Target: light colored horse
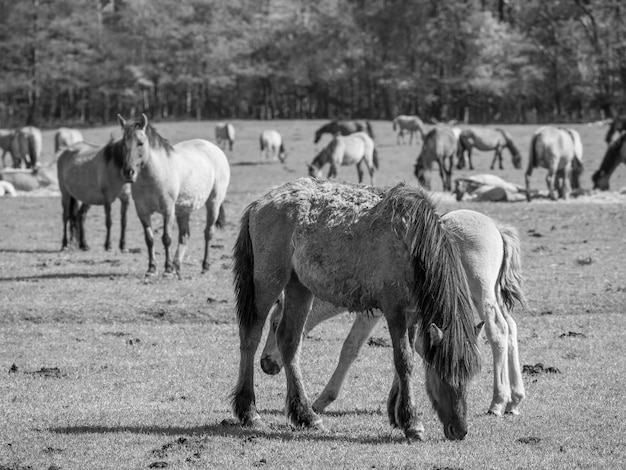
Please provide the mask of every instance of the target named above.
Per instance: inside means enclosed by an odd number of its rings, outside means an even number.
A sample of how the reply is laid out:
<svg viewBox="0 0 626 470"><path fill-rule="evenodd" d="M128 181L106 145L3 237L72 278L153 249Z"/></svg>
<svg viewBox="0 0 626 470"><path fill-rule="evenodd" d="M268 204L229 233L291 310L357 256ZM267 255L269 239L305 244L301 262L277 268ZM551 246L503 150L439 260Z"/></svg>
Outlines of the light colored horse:
<svg viewBox="0 0 626 470"><path fill-rule="evenodd" d="M593 186L594 189L599 189L604 191L609 190L609 181L612 174L620 163L626 163L626 132L621 134L616 140L611 141L599 168L592 176Z"/></svg>
<svg viewBox="0 0 626 470"><path fill-rule="evenodd" d="M369 121L365 120L347 120L343 121L333 120L322 126L316 130L314 138L314 143L318 143L323 134L330 134L334 137L340 135L345 136L359 132L365 132L373 141L374 137L373 129Z"/></svg>
<svg viewBox="0 0 626 470"><path fill-rule="evenodd" d="M9 129L0 129L0 150L2 150L2 164L3 168L7 167L5 158L7 152L11 153L11 146L13 139L14 131Z"/></svg>
<svg viewBox="0 0 626 470"><path fill-rule="evenodd" d="M238 381L232 395L233 412L243 426L262 427L262 420L256 409L254 387L254 358L268 313L280 295L284 293L284 312L276 333L287 382L286 413L294 426L324 429L321 420L312 409L306 393L299 364L299 355L303 329L314 296L352 311L368 311L378 307L386 318L393 344L395 375L387 404L388 417L392 426L402 428L409 439L423 439L424 427L419 421L413 401L412 371L415 364L413 345L418 341L424 360L427 393L449 439L463 439L467 432L467 389L472 378L479 370L480 362L471 296L455 233L444 226L431 201L422 189L401 184L387 190L302 178L274 189L248 206L242 218L240 231L234 247L234 269L241 356Z"/></svg>
<svg viewBox="0 0 626 470"><path fill-rule="evenodd" d="M73 144L84 140L81 132L77 129L69 128L65 127L61 127L56 131L54 139L54 150L55 154L63 148L69 147Z"/></svg>
<svg viewBox="0 0 626 470"><path fill-rule="evenodd" d="M287 156L281 134L275 130L264 130L260 136L260 143L261 159L265 159L267 161L275 161L277 158L282 163L284 162Z"/></svg>
<svg viewBox="0 0 626 470"><path fill-rule="evenodd" d="M203 273L209 269L209 246L216 227L223 227L225 216L223 205L230 180L230 168L225 154L219 147L205 140L197 139L180 142L173 146L150 125L147 116L143 113L138 121L128 123L118 114L118 119L123 131L122 139L125 151L121 172L125 182L132 183L131 187L137 213L144 229L149 258L147 276L155 275L157 271L155 259L154 238L151 223L151 215L156 212L163 216L163 242L165 254L165 274L170 275L175 271L179 275L190 232L189 223L191 212L205 205L206 211L206 221L204 233L204 254L202 264ZM172 263L170 254L171 236L175 217L178 228L178 246Z"/></svg>
<svg viewBox="0 0 626 470"><path fill-rule="evenodd" d="M13 197L17 196L17 193L14 186L9 182L8 181L0 180L0 196L8 196Z"/></svg>
<svg viewBox="0 0 626 470"><path fill-rule="evenodd" d="M370 176L371 185L374 185L374 172L379 166L377 152L373 141L365 132L358 132L345 136L338 135L334 137L332 141L323 149L318 154L308 166L309 170L309 176L318 178L321 177L321 170L326 164L330 165L328 176L329 179L337 176L337 170L338 166L346 166L356 164L359 184L363 181L364 172L362 167L363 163L366 166Z"/></svg>
<svg viewBox="0 0 626 470"><path fill-rule="evenodd" d="M409 145L413 143L414 136L419 133L420 137L423 139L426 133L424 123L418 116L408 115L398 115L393 121L393 130L398 130L397 139L397 144L400 145L400 139L404 145L405 141L404 132L405 130L409 132ZM415 140L417 144L417 137L415 137Z"/></svg>
<svg viewBox="0 0 626 470"><path fill-rule="evenodd" d="M13 158L15 168L20 168L22 160L27 168L35 169L41 160L42 150L42 133L37 127L31 126L26 126L15 130L11 146L11 151Z"/></svg>
<svg viewBox="0 0 626 470"><path fill-rule="evenodd" d="M217 123L215 126L215 137L217 145L223 149L225 149L228 145L228 150L232 152L235 140L235 130L234 126L230 123Z"/></svg>
<svg viewBox="0 0 626 470"><path fill-rule="evenodd" d="M558 196L556 190L562 198L568 199L572 188L577 189L579 185L579 177L583 170L583 146L578 132L573 129L558 128L550 126L543 126L535 131L531 140L529 160L525 178L527 200L531 200L530 181L534 167L548 168L546 179L550 199L556 200ZM557 173L562 174L562 182L557 181Z"/></svg>
<svg viewBox="0 0 626 470"><path fill-rule="evenodd" d="M495 129L484 127L474 127L462 130L459 136L459 156L457 168L462 169L465 164L465 153L466 151L470 170L474 170L471 157L473 148L483 151L495 150L494 157L490 166L491 171L495 168L496 159L499 163L499 168L503 170L502 159L502 152L505 147L511 152L513 165L517 169L521 168L521 155L510 134L502 129Z"/></svg>
<svg viewBox="0 0 626 470"><path fill-rule="evenodd" d="M517 336L517 325L510 312L515 302L525 306L522 284L520 244L516 230L512 227L495 223L490 217L471 210L455 210L442 216L443 225L457 234L461 260L467 274L474 306L485 326L486 333L492 349L494 373L493 396L488 412L497 415L505 413L519 414L519 406L525 395L525 391L520 367ZM315 411L322 412L338 397L349 369L382 316L378 309L370 313L357 314L341 351L338 365L324 389L312 406ZM283 300L281 297L271 312L271 326L261 358L262 369L269 374L276 374L282 369L282 362L276 341L276 329L282 317ZM321 322L346 310L316 298L304 328L304 336Z"/></svg>
<svg viewBox="0 0 626 470"><path fill-rule="evenodd" d="M123 148L121 141L111 142L102 147L80 141L62 149L57 158L57 172L63 210L63 233L62 250L68 248L76 238L80 250L88 250L84 225L86 215L91 205L104 205L105 214L106 236L104 247L107 251L111 249L111 229L112 225L111 206L118 197L121 203L121 226L119 248L122 252L126 249L125 238L128 205L130 201L130 185L125 183L120 174L122 166ZM67 229L68 221L70 225L70 235L68 240Z"/></svg>
<svg viewBox="0 0 626 470"><path fill-rule="evenodd" d="M438 126L430 130L425 138L421 151L416 161L414 173L420 184L427 190L431 190L432 168L435 162L438 164L439 172L442 182L444 191L450 191L453 160L457 152L457 146L458 142L454 132L451 128L444 126Z"/></svg>

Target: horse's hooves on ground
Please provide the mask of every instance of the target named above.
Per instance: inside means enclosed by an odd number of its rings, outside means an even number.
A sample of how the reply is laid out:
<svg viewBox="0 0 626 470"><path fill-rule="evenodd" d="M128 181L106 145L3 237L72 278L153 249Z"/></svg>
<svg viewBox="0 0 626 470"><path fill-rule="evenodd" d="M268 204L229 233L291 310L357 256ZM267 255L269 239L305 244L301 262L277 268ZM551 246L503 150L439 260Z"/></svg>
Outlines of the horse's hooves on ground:
<svg viewBox="0 0 626 470"><path fill-rule="evenodd" d="M490 409L487 411L487 415L495 416L498 417L502 417L503 415L502 411L501 411L494 409Z"/></svg>
<svg viewBox="0 0 626 470"><path fill-rule="evenodd" d="M80 246L80 250L83 251L89 251L90 249L91 248L87 245L82 245L84 246Z"/></svg>

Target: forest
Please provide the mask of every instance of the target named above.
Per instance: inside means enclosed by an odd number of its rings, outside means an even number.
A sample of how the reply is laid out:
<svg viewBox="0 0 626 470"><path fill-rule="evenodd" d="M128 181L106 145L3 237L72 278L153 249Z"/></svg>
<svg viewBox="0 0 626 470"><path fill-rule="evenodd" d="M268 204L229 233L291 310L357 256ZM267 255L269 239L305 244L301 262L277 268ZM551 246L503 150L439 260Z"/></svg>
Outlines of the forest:
<svg viewBox="0 0 626 470"><path fill-rule="evenodd" d="M608 119L624 111L626 95L626 3L617 0L0 0L0 128L29 124L45 127L60 125L88 126L113 122L117 113L131 116L143 111L156 120L354 118L389 119L398 114L417 114L429 122L454 120L467 123L503 122L507 123L584 122Z"/></svg>

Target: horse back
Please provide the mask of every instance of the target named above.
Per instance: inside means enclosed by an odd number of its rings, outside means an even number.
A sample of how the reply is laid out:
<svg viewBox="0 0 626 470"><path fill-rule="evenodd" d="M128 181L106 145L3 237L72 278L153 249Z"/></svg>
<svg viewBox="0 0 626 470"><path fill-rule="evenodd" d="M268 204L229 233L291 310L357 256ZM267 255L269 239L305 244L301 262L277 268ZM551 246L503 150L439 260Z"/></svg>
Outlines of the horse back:
<svg viewBox="0 0 626 470"><path fill-rule="evenodd" d="M104 205L104 191L108 185L107 168L103 153L103 148L83 142L79 142L59 152L57 160L57 172L59 187L62 193L67 193L76 199L90 205ZM109 196L115 198L116 194ZM122 186L120 182L119 189Z"/></svg>

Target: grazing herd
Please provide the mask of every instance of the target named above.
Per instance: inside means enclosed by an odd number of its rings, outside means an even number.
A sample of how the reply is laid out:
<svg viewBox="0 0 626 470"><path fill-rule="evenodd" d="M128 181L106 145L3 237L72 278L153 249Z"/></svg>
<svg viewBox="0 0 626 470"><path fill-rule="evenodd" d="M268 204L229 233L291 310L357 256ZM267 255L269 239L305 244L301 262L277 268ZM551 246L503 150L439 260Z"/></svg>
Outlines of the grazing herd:
<svg viewBox="0 0 626 470"><path fill-rule="evenodd" d="M436 125L428 131L418 116L398 116L393 122L398 144L405 142L404 133L409 132L409 145L420 138L423 144L414 167L419 186L401 184L385 189L374 187L374 174L379 164L373 129L369 121L332 121L315 131L315 144L327 133L333 136L308 166L309 178L300 178L272 189L246 206L233 251L234 286L240 343L240 373L230 399L239 425L256 428L265 427L256 406L254 383L254 360L268 315L272 326L260 361L264 373L277 374L284 366L287 385L285 413L295 427L325 429L318 414L337 398L347 372L380 318L385 317L391 337L395 374L386 404L390 425L402 429L407 439L423 440L425 431L416 410L412 380L417 352L424 361L426 392L448 439L462 440L468 432L467 389L480 367L478 336L484 328L493 356L493 396L487 412L497 415L517 414L525 393L519 361L516 324L510 312L515 304L524 305L519 240L515 230L473 210L457 210L440 217L428 193L435 162L446 191L452 191L452 166L472 168L472 149L496 151L490 168L502 167L502 150L509 149L515 169L521 168L522 157L510 134L500 129ZM215 230L225 224L224 204L231 176L226 150L233 151L236 130L230 122L215 126L215 144L201 138L173 144L160 135L144 115L130 122L118 115L122 136L100 147L83 141L81 132L61 127L55 137L57 173L63 211L63 250L77 242L79 249L88 249L83 222L91 205L104 205L106 226L105 250L111 250L111 205L118 197L121 201L121 234L119 248L124 252L127 206L133 201L144 232L148 255L147 278L157 275L152 214L163 216L164 276L180 275L189 235L190 214L204 206L206 213L202 272L209 270L209 249ZM543 126L533 133L524 193L531 200L530 178L535 167L546 168L549 198L567 197L580 186L583 148L579 134L571 129ZM339 365L319 398L311 404L305 388L299 358L303 335L324 320L347 310L358 313L341 353ZM41 131L31 126L0 133L0 148L12 154L14 167L37 169L41 153ZM610 144L600 168L593 176L594 188L608 189L610 175L626 157L626 132ZM281 133L267 129L259 136L260 162L286 161L287 154ZM322 168L329 164L329 180L337 176L339 165L356 165L360 184L368 170L371 186L320 180ZM171 250L174 222L178 227L178 244L174 255Z"/></svg>

